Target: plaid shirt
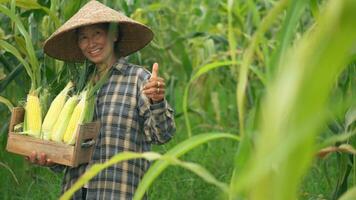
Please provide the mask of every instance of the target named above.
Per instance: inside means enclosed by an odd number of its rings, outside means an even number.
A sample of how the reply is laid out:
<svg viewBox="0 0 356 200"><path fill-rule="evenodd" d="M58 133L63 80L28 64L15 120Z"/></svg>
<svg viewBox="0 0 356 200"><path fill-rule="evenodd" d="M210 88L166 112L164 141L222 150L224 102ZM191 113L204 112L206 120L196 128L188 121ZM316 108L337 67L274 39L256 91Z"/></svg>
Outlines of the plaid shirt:
<svg viewBox="0 0 356 200"><path fill-rule="evenodd" d="M150 151L151 143L161 144L169 141L175 131L175 127L173 111L165 100L156 104L151 104L148 98L141 93L141 89L150 76L150 72L140 67L127 63L122 57L112 68L109 80L99 90L96 97L95 118L101 121L100 134L91 160L89 165L82 165L75 168L67 168L64 177L62 192L68 190L92 163L102 163L108 160L116 154L126 151L141 152ZM132 199L135 191L141 179L149 166L149 161L142 159L136 159L118 163L102 171L88 183L87 195L86 199ZM74 194L73 199L82 199L82 191L80 190Z"/></svg>

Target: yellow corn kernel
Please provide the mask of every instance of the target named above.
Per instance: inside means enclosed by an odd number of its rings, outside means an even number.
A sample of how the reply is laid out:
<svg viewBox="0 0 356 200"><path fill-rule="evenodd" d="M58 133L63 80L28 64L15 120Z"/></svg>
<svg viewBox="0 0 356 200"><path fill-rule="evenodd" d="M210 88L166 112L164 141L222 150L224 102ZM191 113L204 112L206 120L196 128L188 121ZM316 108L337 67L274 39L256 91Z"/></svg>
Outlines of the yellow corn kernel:
<svg viewBox="0 0 356 200"><path fill-rule="evenodd" d="M64 106L67 98L67 95L70 90L73 86L73 82L69 82L65 88L60 92L52 102L48 111L44 119L42 126L43 139L48 140L51 138L51 133L52 129L56 122L58 118L58 113L60 113Z"/></svg>
<svg viewBox="0 0 356 200"><path fill-rule="evenodd" d="M76 136L77 130L79 126L83 121L84 115L85 102L85 98L82 98L75 108L72 115L65 133L64 136L63 141L68 144L73 145L74 145Z"/></svg>
<svg viewBox="0 0 356 200"><path fill-rule="evenodd" d="M40 101L38 96L34 94L28 94L27 96L27 100L25 108L25 118L26 130L23 131L27 132L30 135L36 137L40 137L41 131L42 118L41 111Z"/></svg>
<svg viewBox="0 0 356 200"><path fill-rule="evenodd" d="M51 140L59 142L63 141L62 140L67 127L70 120L70 118L76 105L78 102L78 96L71 96L66 102L64 106L59 115L59 117L56 122L52 130L51 139Z"/></svg>

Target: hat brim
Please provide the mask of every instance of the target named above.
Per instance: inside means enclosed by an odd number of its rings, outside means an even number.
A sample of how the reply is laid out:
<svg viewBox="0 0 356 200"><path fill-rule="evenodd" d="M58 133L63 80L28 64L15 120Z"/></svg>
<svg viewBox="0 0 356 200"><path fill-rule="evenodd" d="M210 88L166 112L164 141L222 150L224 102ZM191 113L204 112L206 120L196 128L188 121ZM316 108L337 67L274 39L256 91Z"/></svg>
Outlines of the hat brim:
<svg viewBox="0 0 356 200"><path fill-rule="evenodd" d="M124 57L133 53L145 47L153 38L153 33L151 29L144 25L131 19L116 11L96 1L92 1L88 3L46 40L44 44L44 51L50 56L60 60L74 62L82 62L86 60L86 58L82 53L77 43L77 35L76 30L81 27L101 23L111 23L118 24L119 30L118 42L115 42L118 52L114 52L120 57ZM87 14L91 9L96 9L91 12L92 16Z"/></svg>

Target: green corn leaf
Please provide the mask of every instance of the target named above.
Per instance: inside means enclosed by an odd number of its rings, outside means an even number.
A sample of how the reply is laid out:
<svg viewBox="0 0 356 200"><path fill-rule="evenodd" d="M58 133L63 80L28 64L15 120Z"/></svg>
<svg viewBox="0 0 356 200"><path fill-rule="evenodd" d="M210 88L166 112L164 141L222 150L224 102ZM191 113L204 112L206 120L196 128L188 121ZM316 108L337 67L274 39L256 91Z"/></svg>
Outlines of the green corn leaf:
<svg viewBox="0 0 356 200"><path fill-rule="evenodd" d="M59 27L60 23L58 16L52 11L46 7L45 7L41 5L35 0L17 0L15 1L14 1L16 6L21 8L30 10L35 9L41 9L47 13L50 16L54 23L56 27ZM11 0L1 0L0 3L6 3L11 2Z"/></svg>
<svg viewBox="0 0 356 200"><path fill-rule="evenodd" d="M234 33L233 20L233 14L232 9L233 11L234 1L232 0L228 0L227 8L228 10L228 35L229 47L230 55L231 59L234 64L232 66L232 71L236 73L238 71L237 69L236 58L236 54L237 44Z"/></svg>
<svg viewBox="0 0 356 200"><path fill-rule="evenodd" d="M61 7L63 7L63 13L65 22L66 21L71 17L79 10L82 3L82 0L78 0L74 1L70 0L71 1L66 0L64 1L62 1Z"/></svg>
<svg viewBox="0 0 356 200"><path fill-rule="evenodd" d="M81 176L77 182L68 190L60 197L60 200L65 200L70 199L72 195L86 183L101 171L110 166L122 161L133 159L142 158L144 158L148 160L154 160L160 157L160 155L156 153L151 152L141 153L128 152L124 152L118 154L114 156L108 161L102 164L95 164Z"/></svg>
<svg viewBox="0 0 356 200"><path fill-rule="evenodd" d="M235 63L231 61L223 61L219 62L216 62L210 63L206 65L199 67L198 71L191 76L190 82L192 82L198 78L202 75L212 70L222 67L226 66L230 66L238 63Z"/></svg>
<svg viewBox="0 0 356 200"><path fill-rule="evenodd" d="M174 56L179 56L182 63L184 69L186 73L187 78L189 79L193 69L192 62L191 58L190 58L189 54L182 41L177 41L177 43L175 44L177 47L177 48L181 49L180 55L176 55Z"/></svg>
<svg viewBox="0 0 356 200"><path fill-rule="evenodd" d="M27 54L26 45L25 41L23 37L15 36L14 37L16 44L17 48L19 51L20 52L24 55L26 55Z"/></svg>
<svg viewBox="0 0 356 200"><path fill-rule="evenodd" d="M249 65L251 66L249 67L252 72L258 77L263 84L264 85L266 85L267 81L266 79L266 75L259 69L257 69L259 68L253 65Z"/></svg>
<svg viewBox="0 0 356 200"><path fill-rule="evenodd" d="M1 12L10 18L15 24L15 25L20 32L23 36L25 40L26 44L27 55L28 55L30 62L32 78L30 79L33 81L32 85L31 90L35 90L36 88L40 86L41 81L39 65L38 61L35 54L34 48L32 44L31 38L21 21L16 15L3 5L0 5L0 12Z"/></svg>
<svg viewBox="0 0 356 200"><path fill-rule="evenodd" d="M268 74L269 80L272 80L275 72L279 70L275 68L279 66L281 61L285 55L293 40L299 20L308 2L307 0L299 0L297 1L291 1L287 9L286 19L283 22L283 24L280 32L277 39L277 47L274 49L271 61L268 66L270 66L266 69L268 70Z"/></svg>
<svg viewBox="0 0 356 200"><path fill-rule="evenodd" d="M17 82L15 78L22 73L23 69L23 67L20 63L15 69L14 68L12 72L11 70L11 73L7 75L4 79L0 81L0 93L6 89L7 87L12 81L16 81L17 84L21 84Z"/></svg>
<svg viewBox="0 0 356 200"><path fill-rule="evenodd" d="M200 177L206 182L216 186L220 189L225 193L227 194L228 192L228 188L227 184L223 183L219 181L205 168L198 164L190 162L185 162L180 160L175 157L165 156L162 157L158 159L161 160L168 162L171 165L176 165L186 169L194 173Z"/></svg>
<svg viewBox="0 0 356 200"><path fill-rule="evenodd" d="M217 68L229 66L233 64L233 62L231 61L224 61L220 62L216 62L205 65L199 68L199 70L193 75L188 83L185 87L183 97L183 101L182 108L184 116L185 122L187 129L189 139L192 136L190 122L188 114L188 95L190 87L194 80L195 80L202 75L208 72Z"/></svg>
<svg viewBox="0 0 356 200"><path fill-rule="evenodd" d="M253 17L252 18L254 26L258 27L261 23L261 18L259 10L258 11L259 7L256 4L254 0L249 0L247 1L248 7L249 9L252 14Z"/></svg>
<svg viewBox="0 0 356 200"><path fill-rule="evenodd" d="M24 9L41 9L42 6L39 4L38 4L36 0L16 0L16 6L17 6Z"/></svg>
<svg viewBox="0 0 356 200"><path fill-rule="evenodd" d="M350 189L337 200L352 200L356 199L356 187L353 187Z"/></svg>
<svg viewBox="0 0 356 200"><path fill-rule="evenodd" d="M5 71L6 70L7 72L11 72L12 70L12 66L9 61L7 57L6 58L4 54L1 54L0 57L0 62L3 66ZM2 48L0 45L0 50L2 50Z"/></svg>
<svg viewBox="0 0 356 200"><path fill-rule="evenodd" d="M324 147L332 145L338 142L342 142L346 141L352 137L352 136L356 135L356 130L352 131L354 132L350 132L339 134L334 135L329 138L325 139L320 145L319 144L317 149L319 149L324 148Z"/></svg>
<svg viewBox="0 0 356 200"><path fill-rule="evenodd" d="M310 3L310 7L314 18L317 18L319 15L319 11L318 0L311 0Z"/></svg>
<svg viewBox="0 0 356 200"><path fill-rule="evenodd" d="M356 39L356 22L353 14L356 9L356 2L351 0L343 1L329 1L324 12L320 15L316 26L302 38L281 62L280 71L274 83L268 90L263 107L258 138L256 144L256 152L252 156L245 170L233 182L233 194L232 198L236 198L243 193L249 195L249 199L272 199L276 200L295 199L299 183L314 157L316 137L326 121L325 106L337 77L346 66L353 43Z"/></svg>
<svg viewBox="0 0 356 200"><path fill-rule="evenodd" d="M213 140L226 138L227 139L239 140L239 138L235 135L224 133L204 133L199 135L196 135L180 143L174 147L169 150L164 156L179 157L190 151L194 148L200 145ZM134 200L142 199L146 191L157 177L169 166L169 162L165 161L157 161L150 167L141 181L135 193Z"/></svg>
<svg viewBox="0 0 356 200"><path fill-rule="evenodd" d="M4 163L2 162L0 162L0 166L1 166L8 170L11 174L17 184L18 186L19 184L18 180L15 174L11 169L11 168Z"/></svg>
<svg viewBox="0 0 356 200"><path fill-rule="evenodd" d="M1 96L0 97L0 103L2 103L6 105L10 111L11 112L14 107L12 103L11 104L10 100L7 99Z"/></svg>
<svg viewBox="0 0 356 200"><path fill-rule="evenodd" d="M50 17L53 21L55 26L54 28L58 28L60 25L60 21L58 17L55 12L51 10L46 7L41 6L41 9L45 11Z"/></svg>
<svg viewBox="0 0 356 200"><path fill-rule="evenodd" d="M347 112L345 118L345 127L347 131L351 125L355 122L356 122L356 106L354 106L350 108Z"/></svg>
<svg viewBox="0 0 356 200"><path fill-rule="evenodd" d="M0 81L1 81L6 78L6 74L5 74L3 69L0 69Z"/></svg>
<svg viewBox="0 0 356 200"><path fill-rule="evenodd" d="M243 56L242 61L237 79L238 80L236 90L236 96L238 112L239 120L240 135L243 136L244 134L245 107L245 103L246 89L248 81L248 72L251 64L253 60L254 53L257 48L260 41L265 32L268 30L275 20L288 4L290 0L281 0L271 9L267 15L262 21L257 30L254 34L248 47Z"/></svg>
<svg viewBox="0 0 356 200"><path fill-rule="evenodd" d="M151 152L140 153L130 152L123 152L114 156L108 161L104 163L100 164L95 164L81 176L77 182L67 191L60 197L60 200L66 200L71 198L73 194L87 183L91 179L95 176L101 171L109 167L122 161L140 158L143 158L149 160L160 160L168 162L171 165L176 165L186 169L194 173L200 177L205 181L216 186L222 190L223 192L227 193L227 185L217 180L210 172L200 165L195 163L181 161L175 157L171 156L163 156L157 153Z"/></svg>
<svg viewBox="0 0 356 200"><path fill-rule="evenodd" d="M34 84L34 80L33 73L31 68L28 64L22 57L20 53L16 48L7 42L3 40L0 40L0 47L6 51L14 55L25 68L27 73L29 76L31 80L31 83ZM30 86L33 87L34 87L34 85Z"/></svg>

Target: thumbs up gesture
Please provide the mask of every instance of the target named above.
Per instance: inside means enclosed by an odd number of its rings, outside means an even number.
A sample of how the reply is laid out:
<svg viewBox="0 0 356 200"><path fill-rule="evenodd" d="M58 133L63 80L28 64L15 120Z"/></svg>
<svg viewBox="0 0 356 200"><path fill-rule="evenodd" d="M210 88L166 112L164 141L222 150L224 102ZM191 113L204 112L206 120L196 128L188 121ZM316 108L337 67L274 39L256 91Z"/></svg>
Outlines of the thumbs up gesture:
<svg viewBox="0 0 356 200"><path fill-rule="evenodd" d="M143 88L143 93L153 102L151 103L156 103L161 101L164 99L165 93L165 84L164 79L158 76L158 70L159 66L158 63L154 63L152 69L151 77L150 78Z"/></svg>

